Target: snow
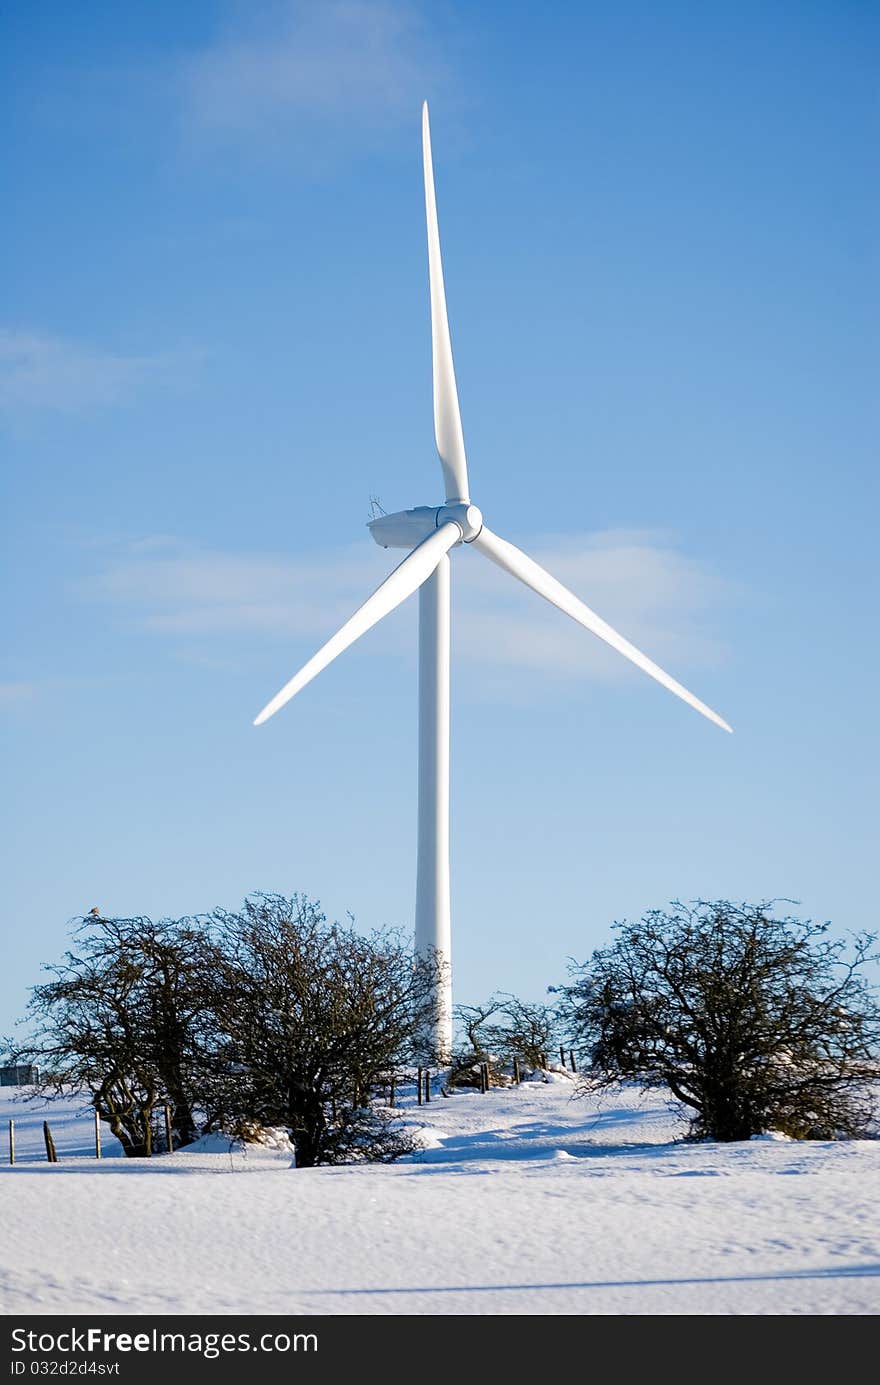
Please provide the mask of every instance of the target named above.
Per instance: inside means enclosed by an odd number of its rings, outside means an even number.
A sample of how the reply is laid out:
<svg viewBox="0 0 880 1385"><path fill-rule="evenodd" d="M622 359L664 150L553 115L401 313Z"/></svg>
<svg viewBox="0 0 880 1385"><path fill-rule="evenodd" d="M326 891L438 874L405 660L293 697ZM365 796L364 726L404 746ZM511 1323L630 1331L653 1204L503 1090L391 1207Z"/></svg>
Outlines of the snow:
<svg viewBox="0 0 880 1385"><path fill-rule="evenodd" d="M22 1103L4 1088L0 1118L16 1120L18 1163L0 1166L0 1308L5 1313L259 1314L872 1314L880 1311L880 1142L818 1143L768 1139L725 1145L677 1143L681 1128L661 1097L633 1092L572 1100L573 1083L559 1072L554 1081L487 1093L463 1092L421 1108L405 1093L403 1119L420 1130L420 1152L395 1165L293 1170L284 1139L248 1146L217 1135L152 1161L126 1161L103 1126L104 1159L93 1158L91 1114L82 1102ZM48 1115L59 1152L58 1165L45 1163L41 1122Z"/></svg>
<svg viewBox="0 0 880 1385"><path fill-rule="evenodd" d="M257 1143L246 1144L240 1139L216 1132L205 1134L179 1152L189 1154L218 1154L247 1156L248 1151L260 1148L279 1150L290 1156L295 1152L287 1131L279 1128L264 1128Z"/></svg>

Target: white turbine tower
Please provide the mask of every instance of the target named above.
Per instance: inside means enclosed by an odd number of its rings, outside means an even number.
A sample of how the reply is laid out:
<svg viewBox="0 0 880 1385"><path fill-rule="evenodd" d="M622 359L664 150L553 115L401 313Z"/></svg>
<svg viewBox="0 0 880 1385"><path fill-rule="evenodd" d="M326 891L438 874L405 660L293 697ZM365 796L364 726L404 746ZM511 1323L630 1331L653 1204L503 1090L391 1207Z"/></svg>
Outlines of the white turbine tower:
<svg viewBox="0 0 880 1385"><path fill-rule="evenodd" d="M435 437L444 479L446 502L438 507L423 506L374 519L368 527L379 546L412 550L370 597L259 713L254 725L264 723L350 645L419 588L419 750L418 845L415 941L416 956L435 958L440 965L433 1031L426 1040L441 1060L449 1054L452 1032L450 927L449 806L450 550L468 543L606 643L726 732L732 727L616 631L526 554L491 531L470 499L467 468L446 307L433 176L428 109L424 103L422 129L431 309Z"/></svg>

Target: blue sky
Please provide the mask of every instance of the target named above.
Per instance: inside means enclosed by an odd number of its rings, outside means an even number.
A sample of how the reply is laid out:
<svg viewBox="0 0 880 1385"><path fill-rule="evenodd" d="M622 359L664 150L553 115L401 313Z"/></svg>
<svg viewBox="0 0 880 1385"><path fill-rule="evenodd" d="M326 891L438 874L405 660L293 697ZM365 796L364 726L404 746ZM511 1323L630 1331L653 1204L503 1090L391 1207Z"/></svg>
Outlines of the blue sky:
<svg viewBox="0 0 880 1385"><path fill-rule="evenodd" d="M525 548L735 726L728 737L470 551L454 554L453 926L456 997L467 1003L502 988L535 997L608 936L611 922L680 897L788 897L841 930L872 925L876 915L877 760L876 519L876 108L877 10L864 3L625 4L301 3L69 4L4 6L0 58L4 143L0 381L6 628L0 683L4 735L5 957L0 983L0 1028L10 1029L42 964L63 951L69 918L96 905L106 914L180 915L238 903L251 890L301 891L364 926L411 925L414 888L416 700L415 601L407 603L259 731L252 716L391 568L364 528L374 494L390 510L442 499L434 445L419 103L429 98L448 301L473 495L493 529Z"/></svg>

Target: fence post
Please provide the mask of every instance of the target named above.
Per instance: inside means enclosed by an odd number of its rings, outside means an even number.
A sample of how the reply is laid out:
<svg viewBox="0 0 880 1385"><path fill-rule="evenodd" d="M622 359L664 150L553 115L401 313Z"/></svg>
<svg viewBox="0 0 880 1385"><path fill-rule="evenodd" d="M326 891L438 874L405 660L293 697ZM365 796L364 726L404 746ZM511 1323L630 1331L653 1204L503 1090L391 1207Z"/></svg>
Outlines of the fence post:
<svg viewBox="0 0 880 1385"><path fill-rule="evenodd" d="M15 1139L15 1126L14 1119L10 1118L8 1123L9 1131L9 1164L14 1165L16 1160Z"/></svg>
<svg viewBox="0 0 880 1385"><path fill-rule="evenodd" d="M44 1120L43 1124L44 1140L46 1149L47 1161L51 1163L57 1163L58 1159L54 1141L48 1122Z"/></svg>
<svg viewBox="0 0 880 1385"><path fill-rule="evenodd" d="M420 1107L423 1103L423 1097L422 1076L423 1070L420 1065L417 1070L417 1101Z"/></svg>
<svg viewBox="0 0 880 1385"><path fill-rule="evenodd" d="M100 1118L97 1106L94 1111L94 1125L95 1157L101 1160L102 1154L100 1124Z"/></svg>
<svg viewBox="0 0 880 1385"><path fill-rule="evenodd" d="M173 1152L173 1139L171 1106L167 1103L164 1104L164 1112L166 1139L167 1152Z"/></svg>
<svg viewBox="0 0 880 1385"><path fill-rule="evenodd" d="M577 1073L577 1068L573 1049L570 1049L569 1052L570 1059L571 1069L573 1073Z"/></svg>

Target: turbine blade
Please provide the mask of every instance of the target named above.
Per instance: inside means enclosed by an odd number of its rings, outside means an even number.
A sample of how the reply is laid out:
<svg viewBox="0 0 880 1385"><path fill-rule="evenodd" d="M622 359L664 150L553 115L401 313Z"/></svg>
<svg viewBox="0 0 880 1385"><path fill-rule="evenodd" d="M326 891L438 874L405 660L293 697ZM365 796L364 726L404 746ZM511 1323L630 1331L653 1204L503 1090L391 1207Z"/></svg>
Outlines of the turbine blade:
<svg viewBox="0 0 880 1385"><path fill-rule="evenodd" d="M430 287L432 339L433 386L435 439L443 470L447 503L469 502L467 467L448 322L440 247L433 173L428 107L426 101L423 106L422 134Z"/></svg>
<svg viewBox="0 0 880 1385"><path fill-rule="evenodd" d="M448 522L437 529L412 550L358 610L284 686L261 711L253 724L260 726L291 699L342 652L400 604L430 576L442 558L462 537L458 524Z"/></svg>
<svg viewBox="0 0 880 1385"><path fill-rule="evenodd" d="M658 682L725 731L732 732L732 728L716 713L702 702L616 631L538 564L519 549L484 527L471 546L480 550L495 563L608 644Z"/></svg>

